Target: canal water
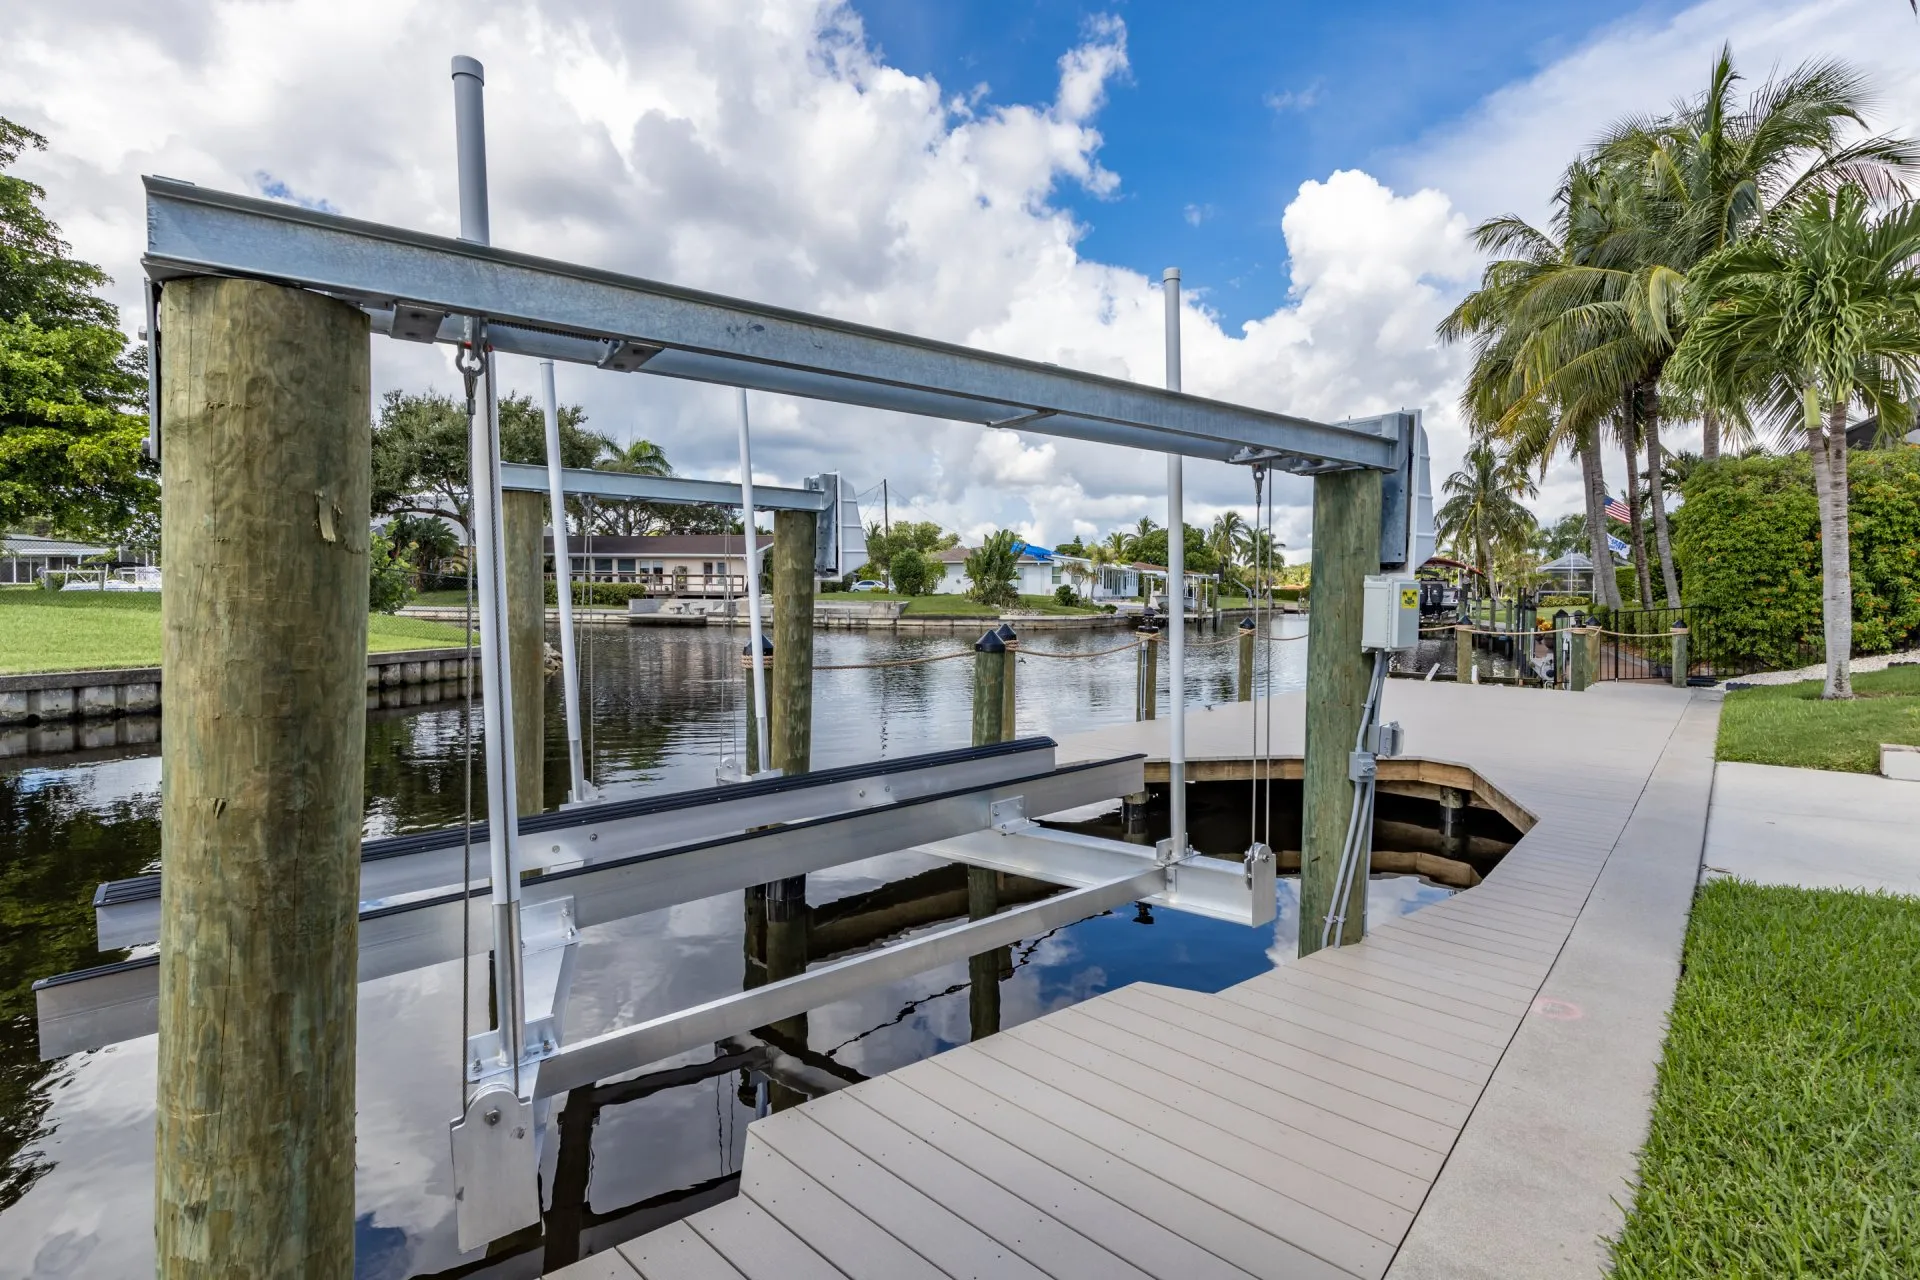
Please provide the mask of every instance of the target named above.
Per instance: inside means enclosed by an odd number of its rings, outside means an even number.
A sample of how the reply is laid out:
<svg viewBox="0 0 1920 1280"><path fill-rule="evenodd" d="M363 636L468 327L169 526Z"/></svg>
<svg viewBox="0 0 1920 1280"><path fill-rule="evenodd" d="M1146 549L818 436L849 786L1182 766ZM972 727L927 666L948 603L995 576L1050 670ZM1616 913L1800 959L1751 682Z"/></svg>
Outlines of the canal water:
<svg viewBox="0 0 1920 1280"><path fill-rule="evenodd" d="M0 1250L0 1277L130 1276L151 1273L154 1036L47 1065L36 1061L32 980L125 956L95 949L90 901L96 884L154 868L159 854L159 760L156 745L9 761L0 781ZM463 1258L455 1244L447 1126L460 1101L461 967L456 961L360 987L357 1147L358 1276L365 1280L447 1275L539 1275L543 1245L536 1235ZM765 1090L738 1071L666 1087L644 1080L570 1107L565 1139L546 1143L547 1244L552 1259L688 1211L737 1175L747 1126ZM580 634L591 707L590 771L611 798L711 786L721 757L741 755L744 712L740 632L591 627ZM1127 910L1095 917L1010 948L1000 972L1000 1025L1010 1026L1137 979L1209 992L1254 975L1294 952L1296 882L1282 878L1277 924L1258 931L1169 912ZM732 893L585 931L568 1009L568 1035L588 1035L740 990L749 950L749 895ZM967 745L970 729L971 661L819 671L815 688L815 768ZM878 1074L969 1039L968 964L961 962L811 1012L798 1049L809 1063L849 1078ZM461 703L370 715L366 763L367 835L395 834L458 822L465 809L468 728ZM1135 657L1126 651L1075 660L1022 656L1018 669L1019 732L1058 736L1134 719ZM815 911L917 876L932 885L944 863L903 852L808 876L807 903ZM965 649L970 637L827 630L817 637L817 663L845 667ZM1190 648L1191 706L1232 699L1236 645ZM1449 892L1415 877L1376 877L1369 905L1376 917L1412 910ZM1028 649L1088 654L1123 642L1124 631L1032 631ZM556 685L549 695L546 801L555 805L566 790L565 744ZM1270 644L1274 692L1304 684L1306 642ZM484 965L475 966L471 1014L483 1022ZM1275 637L1301 635L1306 619L1282 616L1271 623ZM1225 629L1190 633L1193 644L1232 636ZM476 749L476 806L485 816ZM674 1062L706 1062L705 1049Z"/></svg>

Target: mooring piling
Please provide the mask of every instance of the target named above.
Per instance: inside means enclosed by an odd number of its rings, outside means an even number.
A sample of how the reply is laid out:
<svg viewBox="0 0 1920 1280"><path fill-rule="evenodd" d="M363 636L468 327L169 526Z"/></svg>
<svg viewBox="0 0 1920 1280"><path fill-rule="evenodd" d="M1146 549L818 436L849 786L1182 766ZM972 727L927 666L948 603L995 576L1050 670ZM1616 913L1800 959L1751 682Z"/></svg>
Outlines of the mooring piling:
<svg viewBox="0 0 1920 1280"><path fill-rule="evenodd" d="M369 322L358 309L316 294L248 280L205 278L169 282L162 297L163 540L169 584L161 602L166 698L162 705L162 849L155 1209L156 1274L166 1280L212 1275L351 1278L354 1268L355 1067L360 849L363 803L371 427Z"/></svg>
<svg viewBox="0 0 1920 1280"><path fill-rule="evenodd" d="M545 586L543 540L547 505L540 493L509 490L502 494L502 529L505 549L508 649L511 670L514 750L517 808L522 815L544 812L545 716ZM556 556L566 555L564 534L556 537Z"/></svg>
<svg viewBox="0 0 1920 1280"><path fill-rule="evenodd" d="M1237 701L1251 701L1254 695L1256 626L1251 617L1241 620L1238 631L1238 666Z"/></svg>
<svg viewBox="0 0 1920 1280"><path fill-rule="evenodd" d="M814 630L813 601L817 532L814 512L781 510L775 513L772 553L773 641L773 681L769 703L772 766L787 775L805 773L810 767Z"/></svg>
<svg viewBox="0 0 1920 1280"><path fill-rule="evenodd" d="M1362 603L1365 577L1378 569L1381 492L1380 472L1348 469L1314 478L1312 571L1313 607L1309 613L1308 667L1302 797L1302 852L1299 955L1319 950L1322 928L1330 911L1354 800L1354 782L1348 774L1371 678L1372 660L1362 647ZM1365 866L1353 877L1340 932L1342 946L1364 937L1367 875Z"/></svg>

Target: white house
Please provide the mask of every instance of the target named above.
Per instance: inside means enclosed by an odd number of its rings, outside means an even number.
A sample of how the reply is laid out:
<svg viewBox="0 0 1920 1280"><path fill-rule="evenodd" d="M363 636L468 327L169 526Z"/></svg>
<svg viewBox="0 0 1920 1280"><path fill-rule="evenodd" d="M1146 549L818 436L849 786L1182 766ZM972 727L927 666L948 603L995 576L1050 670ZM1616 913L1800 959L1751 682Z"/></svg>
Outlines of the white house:
<svg viewBox="0 0 1920 1280"><path fill-rule="evenodd" d="M1053 595L1061 585L1073 586L1077 592L1082 589L1067 571L1069 557L1060 557L1044 549L1027 547L1022 550L1016 563L1016 589L1020 595ZM933 584L933 594L962 595L969 589L964 562L975 548L957 546L934 553L933 560L941 569L941 577Z"/></svg>
<svg viewBox="0 0 1920 1280"><path fill-rule="evenodd" d="M1023 595L1052 595L1062 586L1071 586L1079 597L1098 603L1121 603L1140 600L1143 583L1152 588L1156 607L1165 608L1167 568L1143 563L1096 565L1086 558L1028 546L1022 548L1016 567L1017 591ZM934 559L943 571L934 588L935 594L963 595L970 586L965 574L965 561L973 548L958 546L936 553ZM1193 612L1211 575L1190 571L1185 575L1187 611Z"/></svg>

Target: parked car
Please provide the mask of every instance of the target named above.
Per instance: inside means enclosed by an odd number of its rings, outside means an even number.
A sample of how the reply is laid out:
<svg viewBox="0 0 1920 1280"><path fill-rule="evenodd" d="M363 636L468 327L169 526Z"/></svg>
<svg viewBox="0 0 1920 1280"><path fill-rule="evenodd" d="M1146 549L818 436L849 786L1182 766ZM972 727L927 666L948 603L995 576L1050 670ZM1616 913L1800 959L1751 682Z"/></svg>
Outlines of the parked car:
<svg viewBox="0 0 1920 1280"><path fill-rule="evenodd" d="M867 592L882 591L886 589L884 583L878 580L865 579L855 581L849 589L854 592Z"/></svg>

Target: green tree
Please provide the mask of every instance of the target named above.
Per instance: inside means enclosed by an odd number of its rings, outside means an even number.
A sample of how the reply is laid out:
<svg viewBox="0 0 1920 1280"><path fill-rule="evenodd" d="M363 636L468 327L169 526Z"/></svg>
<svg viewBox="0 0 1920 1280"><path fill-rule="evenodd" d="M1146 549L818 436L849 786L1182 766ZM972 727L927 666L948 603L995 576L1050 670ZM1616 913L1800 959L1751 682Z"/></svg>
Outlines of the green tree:
<svg viewBox="0 0 1920 1280"><path fill-rule="evenodd" d="M1905 202L1877 216L1865 191L1847 185L1834 192L1811 191L1763 232L1712 254L1696 267L1688 286L1694 318L1669 371L1675 382L1723 410L1742 411L1750 405L1789 443L1804 443L1809 454L1821 525L1823 627L1827 666L1823 698L1851 698L1850 661L1853 627L1846 430L1849 407L1860 402L1887 420L1905 420L1920 387L1920 207Z"/></svg>
<svg viewBox="0 0 1920 1280"><path fill-rule="evenodd" d="M1533 496L1536 487L1526 469L1485 441L1469 447L1460 470L1448 476L1441 487L1445 500L1436 514L1436 532L1443 542L1469 552L1484 581L1490 581L1494 571L1496 554L1516 545L1524 547L1534 532L1535 520L1520 498Z"/></svg>
<svg viewBox="0 0 1920 1280"><path fill-rule="evenodd" d="M460 542L454 531L442 518L402 512L389 520L385 532L389 540L412 561L417 571L440 573L444 564L459 555Z"/></svg>
<svg viewBox="0 0 1920 1280"><path fill-rule="evenodd" d="M894 552L891 563L891 578L893 589L901 593L912 596L930 594L943 567L937 562L931 561L926 554L914 547L908 546Z"/></svg>
<svg viewBox="0 0 1920 1280"><path fill-rule="evenodd" d="M1539 559L1549 562L1580 549L1587 540L1586 522L1582 513L1570 513L1551 523L1539 526L1534 535L1532 549Z"/></svg>
<svg viewBox="0 0 1920 1280"><path fill-rule="evenodd" d="M45 189L7 172L26 148L45 149L39 134L0 117L0 527L24 528L130 545L157 541L157 483L141 448L145 433L145 348L129 354L113 306L96 294L109 280L96 266L71 258L55 224L41 210Z"/></svg>
<svg viewBox="0 0 1920 1280"><path fill-rule="evenodd" d="M416 572L410 546L398 545L383 532L375 529L369 536L369 607L372 612L391 614L404 607L414 598Z"/></svg>
<svg viewBox="0 0 1920 1280"><path fill-rule="evenodd" d="M463 402L430 389L419 393L390 390L384 395L372 438L372 511L377 515L413 514L445 517L469 531L471 518L469 422ZM503 461L545 465L544 413L525 395L508 395L499 401L501 450ZM571 468L589 468L611 445L605 438L582 428L587 416L578 404L559 407L562 465Z"/></svg>
<svg viewBox="0 0 1920 1280"><path fill-rule="evenodd" d="M1018 554L1014 549L1019 537L1012 530L1000 530L989 536L980 547L969 554L964 563L964 572L970 584L968 594L976 602L991 606L1011 606L1018 602L1017 577Z"/></svg>

